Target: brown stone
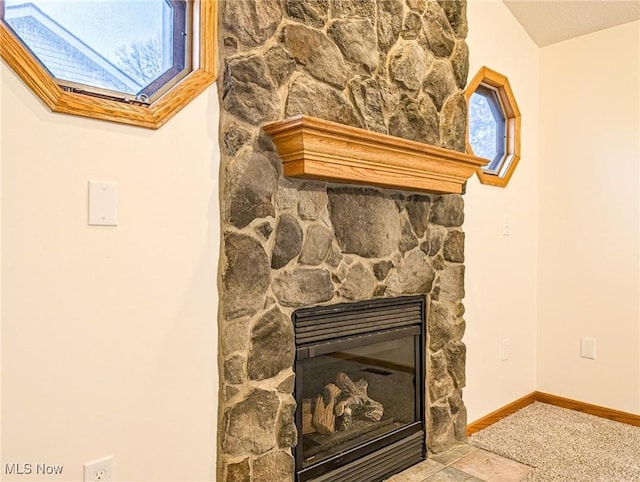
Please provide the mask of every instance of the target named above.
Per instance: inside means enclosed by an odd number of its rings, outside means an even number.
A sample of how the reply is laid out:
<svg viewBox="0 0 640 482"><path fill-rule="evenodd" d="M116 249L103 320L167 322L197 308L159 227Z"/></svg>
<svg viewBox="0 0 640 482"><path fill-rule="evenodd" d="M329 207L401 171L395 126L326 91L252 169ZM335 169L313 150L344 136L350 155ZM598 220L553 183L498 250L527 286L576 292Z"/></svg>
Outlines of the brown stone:
<svg viewBox="0 0 640 482"><path fill-rule="evenodd" d="M344 88L348 79L348 68L338 47L321 32L303 25L290 24L283 29L283 43L298 63L304 66L305 70L317 79L339 88Z"/></svg>
<svg viewBox="0 0 640 482"><path fill-rule="evenodd" d="M282 18L282 14L279 0L261 0L257 2L254 0L234 0L224 2L224 9L222 17L224 27L233 34L244 44L252 47L262 44L274 34Z"/></svg>
<svg viewBox="0 0 640 482"><path fill-rule="evenodd" d="M401 229L398 217L398 211L394 202L382 195L379 191L367 188L341 188L328 188L330 218L337 238L343 252L356 254L368 258L377 258L384 257L392 253L396 248L400 239Z"/></svg>
<svg viewBox="0 0 640 482"><path fill-rule="evenodd" d="M233 456L240 455L250 452L257 455L263 454L276 446L275 431L275 422L280 402L277 393L260 389L253 389L246 398L225 411L221 428L222 432L222 450L226 453Z"/></svg>
<svg viewBox="0 0 640 482"><path fill-rule="evenodd" d="M346 59L362 66L366 72L372 72L377 68L378 62L378 54L376 46L376 39L374 27L369 19L365 18L359 19L335 20L328 28L327 33L339 48Z"/></svg>
<svg viewBox="0 0 640 482"><path fill-rule="evenodd" d="M285 7L288 16L310 26L320 28L324 26L328 18L329 0L316 0L312 1L304 0L285 0Z"/></svg>
<svg viewBox="0 0 640 482"><path fill-rule="evenodd" d="M253 480L263 482L292 482L294 474L294 461L292 457L289 453L281 451L276 451L264 455L256 459L253 464Z"/></svg>
<svg viewBox="0 0 640 482"><path fill-rule="evenodd" d="M444 148L464 153L466 148L465 139L467 116L467 106L465 98L462 92L449 97L443 106L441 115L440 132L441 143Z"/></svg>
<svg viewBox="0 0 640 482"><path fill-rule="evenodd" d="M291 271L285 271L276 276L272 287L275 294L282 305L295 307L302 306L306 306L330 300L335 295L330 273L326 270L320 269L296 269Z"/></svg>
<svg viewBox="0 0 640 482"><path fill-rule="evenodd" d="M289 90L286 107L286 116L289 117L302 114L357 127L362 127L362 124L350 102L344 96L344 95L328 85L318 82L304 75L300 75L296 79Z"/></svg>

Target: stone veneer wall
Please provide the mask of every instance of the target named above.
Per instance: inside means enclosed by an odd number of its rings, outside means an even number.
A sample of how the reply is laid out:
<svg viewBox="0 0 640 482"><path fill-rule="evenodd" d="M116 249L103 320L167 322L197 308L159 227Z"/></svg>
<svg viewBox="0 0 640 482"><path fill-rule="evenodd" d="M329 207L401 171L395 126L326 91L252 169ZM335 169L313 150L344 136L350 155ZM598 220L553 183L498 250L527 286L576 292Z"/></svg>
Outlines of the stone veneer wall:
<svg viewBox="0 0 640 482"><path fill-rule="evenodd" d="M460 393L465 384L464 306L464 245L462 197L284 179L275 146L259 128L266 122L304 114L464 152L466 105L462 92L468 73L466 2L431 0L235 0L221 3L222 76L221 95L223 257L221 261L221 310L219 322L220 395L218 481L293 481L294 471L291 449L296 443L293 360L294 346L291 313L297 307L398 295L427 294L429 302L427 387L428 448L435 453L465 438L466 412Z"/></svg>

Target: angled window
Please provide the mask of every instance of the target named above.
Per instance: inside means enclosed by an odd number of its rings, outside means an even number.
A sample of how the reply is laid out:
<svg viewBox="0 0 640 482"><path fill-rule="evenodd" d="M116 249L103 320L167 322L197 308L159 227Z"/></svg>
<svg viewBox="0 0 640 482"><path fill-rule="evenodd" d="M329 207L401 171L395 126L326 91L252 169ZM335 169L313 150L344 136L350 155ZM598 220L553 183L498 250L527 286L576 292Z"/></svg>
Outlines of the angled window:
<svg viewBox="0 0 640 482"><path fill-rule="evenodd" d="M110 0L88 1L64 0L0 0L2 23L3 58L52 110L150 127L157 128L214 80L214 33L217 2L206 0L199 2L172 0ZM201 57L194 57L193 52L199 52Z"/></svg>
<svg viewBox="0 0 640 482"><path fill-rule="evenodd" d="M506 77L490 69L483 67L470 83L465 92L468 104L467 152L488 159L489 163L478 170L479 179L482 183L505 187L508 182L520 158L520 113L514 97Z"/></svg>

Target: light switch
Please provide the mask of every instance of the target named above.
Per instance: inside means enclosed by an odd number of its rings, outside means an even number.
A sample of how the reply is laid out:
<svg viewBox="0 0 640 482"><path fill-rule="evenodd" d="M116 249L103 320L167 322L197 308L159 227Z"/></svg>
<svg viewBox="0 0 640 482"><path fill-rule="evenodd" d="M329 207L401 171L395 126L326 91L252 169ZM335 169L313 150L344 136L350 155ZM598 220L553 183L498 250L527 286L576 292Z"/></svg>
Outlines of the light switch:
<svg viewBox="0 0 640 482"><path fill-rule="evenodd" d="M595 344L596 340L592 338L588 338L582 337L581 340L581 357L589 359L595 359Z"/></svg>
<svg viewBox="0 0 640 482"><path fill-rule="evenodd" d="M89 225L106 226L117 226L118 222L118 184L111 182L101 182L89 181Z"/></svg>

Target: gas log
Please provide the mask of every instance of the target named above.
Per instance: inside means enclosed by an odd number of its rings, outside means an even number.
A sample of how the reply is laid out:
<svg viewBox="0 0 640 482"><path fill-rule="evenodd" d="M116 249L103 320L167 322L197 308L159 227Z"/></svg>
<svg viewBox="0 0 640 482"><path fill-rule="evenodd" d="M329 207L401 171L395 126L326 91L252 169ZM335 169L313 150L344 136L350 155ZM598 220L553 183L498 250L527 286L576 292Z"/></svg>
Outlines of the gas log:
<svg viewBox="0 0 640 482"><path fill-rule="evenodd" d="M339 372L336 377L336 383L330 383L325 386L322 394L316 396L313 406L313 413L311 417L311 424L313 428L307 426L305 433L315 430L321 433L326 434L347 430L352 423L353 417L369 420L373 422L379 422L383 416L384 408L382 404L368 397L368 382L364 379L353 381L344 372ZM302 406L310 407L310 401L305 401Z"/></svg>

